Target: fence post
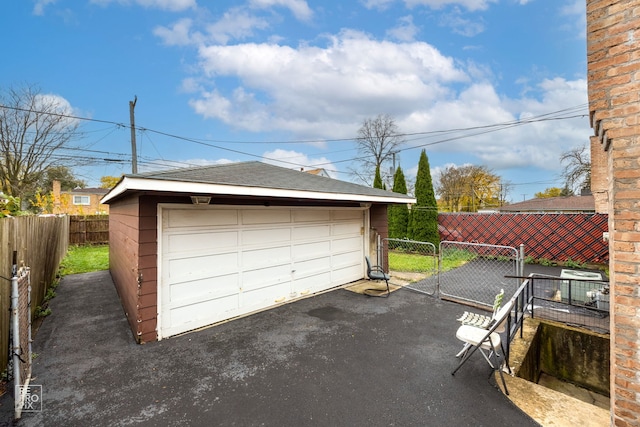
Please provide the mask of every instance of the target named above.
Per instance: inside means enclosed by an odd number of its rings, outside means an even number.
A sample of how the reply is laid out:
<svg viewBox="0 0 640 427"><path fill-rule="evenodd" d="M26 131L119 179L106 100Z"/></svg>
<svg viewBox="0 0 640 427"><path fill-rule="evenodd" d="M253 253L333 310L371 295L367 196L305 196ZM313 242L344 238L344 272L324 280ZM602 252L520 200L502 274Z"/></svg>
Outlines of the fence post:
<svg viewBox="0 0 640 427"><path fill-rule="evenodd" d="M17 268L17 251L13 251L12 269L11 286L12 284L11 297L11 310L12 340L11 351L13 369L14 387L14 399L15 419L19 419L21 414L22 403L21 405L22 395L20 388L21 379L20 368L20 342L18 309L19 305L19 296Z"/></svg>

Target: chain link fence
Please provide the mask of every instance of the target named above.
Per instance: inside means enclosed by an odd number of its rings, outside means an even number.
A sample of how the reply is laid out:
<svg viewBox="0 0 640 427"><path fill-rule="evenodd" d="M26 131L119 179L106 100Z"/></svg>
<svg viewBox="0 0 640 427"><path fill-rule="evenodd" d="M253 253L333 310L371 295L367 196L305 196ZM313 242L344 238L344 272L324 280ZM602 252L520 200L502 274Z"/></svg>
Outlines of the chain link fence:
<svg viewBox="0 0 640 427"><path fill-rule="evenodd" d="M518 279L509 279L504 276L519 276L522 272L522 266L521 257L518 250L513 247L475 243L442 241L439 247L440 268L439 273L439 292L441 297L465 302L481 306L492 307L495 296L503 288L506 295L513 295L521 283Z"/></svg>
<svg viewBox="0 0 640 427"><path fill-rule="evenodd" d="M382 239L378 247L383 259L388 258L388 268L391 278L390 283L422 293L485 307L491 307L497 293L503 288L506 295L513 295L522 281L504 276L517 276L522 274L522 256L516 248L504 246L473 243L444 241L440 243L438 250L432 243L400 239Z"/></svg>
<svg viewBox="0 0 640 427"><path fill-rule="evenodd" d="M402 286L418 292L430 295L435 295L437 291L438 281L438 257L435 245L429 242L422 242L403 239L396 239L384 238L378 248L383 255L382 259L386 259L384 255L388 255L389 270L391 278L390 284Z"/></svg>

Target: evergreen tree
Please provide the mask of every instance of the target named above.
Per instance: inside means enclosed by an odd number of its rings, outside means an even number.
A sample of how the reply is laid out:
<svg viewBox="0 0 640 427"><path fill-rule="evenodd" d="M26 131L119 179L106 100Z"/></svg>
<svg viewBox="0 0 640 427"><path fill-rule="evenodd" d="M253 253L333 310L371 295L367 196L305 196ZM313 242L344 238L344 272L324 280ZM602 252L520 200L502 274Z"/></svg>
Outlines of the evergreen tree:
<svg viewBox="0 0 640 427"><path fill-rule="evenodd" d="M380 166L377 166L375 171L375 175L373 184L373 188L383 189L383 184L380 172Z"/></svg>
<svg viewBox="0 0 640 427"><path fill-rule="evenodd" d="M435 197L429 163L425 150L422 150L418 166L418 170L415 185L416 205L413 206L411 214L411 236L413 240L433 243L437 247L439 243L437 202Z"/></svg>
<svg viewBox="0 0 640 427"><path fill-rule="evenodd" d="M401 239L409 236L408 231L409 210L407 204L394 205L396 204L388 206L389 237ZM407 194L407 190L406 181L401 167L398 167L394 175L393 193Z"/></svg>

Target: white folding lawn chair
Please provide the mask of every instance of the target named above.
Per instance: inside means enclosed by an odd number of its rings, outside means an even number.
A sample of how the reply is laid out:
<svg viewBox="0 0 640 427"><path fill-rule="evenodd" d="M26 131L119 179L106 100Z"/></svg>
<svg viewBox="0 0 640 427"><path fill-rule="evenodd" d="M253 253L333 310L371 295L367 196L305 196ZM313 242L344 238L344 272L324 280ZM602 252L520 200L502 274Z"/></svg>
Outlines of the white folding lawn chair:
<svg viewBox="0 0 640 427"><path fill-rule="evenodd" d="M464 325L469 325L485 329L489 328L502 304L504 296L504 289L500 289L502 290L494 297L493 311L491 316L484 315L465 311L461 317L456 320L460 321ZM465 343L462 349L456 355L456 357L461 357L469 348L471 344ZM498 333L502 333L504 331L499 330Z"/></svg>
<svg viewBox="0 0 640 427"><path fill-rule="evenodd" d="M461 325L456 332L456 337L465 343L465 347L461 355L461 359L458 365L451 374L454 375L476 350L480 350L481 353L493 370L498 370L504 387L505 393L509 394L499 361L499 357L505 358L504 346L503 346L499 331L505 331L505 326L517 299L512 298L498 310L491 324L487 329L466 324ZM510 368L507 363L507 368L511 373ZM500 349L502 353L497 350Z"/></svg>

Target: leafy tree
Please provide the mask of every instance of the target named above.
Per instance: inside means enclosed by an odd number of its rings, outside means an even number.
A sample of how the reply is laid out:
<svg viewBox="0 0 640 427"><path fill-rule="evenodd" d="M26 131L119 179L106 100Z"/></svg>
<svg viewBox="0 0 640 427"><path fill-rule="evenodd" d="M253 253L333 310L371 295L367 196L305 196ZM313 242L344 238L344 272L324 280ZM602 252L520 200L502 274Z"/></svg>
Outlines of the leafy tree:
<svg viewBox="0 0 640 427"><path fill-rule="evenodd" d="M360 169L354 171L363 182L370 183L372 182L374 172L378 167L382 172L386 169L382 167L389 162L398 150L403 141L403 139L393 118L386 114L381 114L374 118L365 119L361 127L358 131L358 139L356 140L359 156ZM386 182L385 176L380 177Z"/></svg>
<svg viewBox="0 0 640 427"><path fill-rule="evenodd" d="M45 171L43 180L40 187L41 191L51 191L53 187L53 181L56 180L60 182L62 191L68 191L77 188L86 188L86 182L75 177L69 168L66 166L58 165L60 166L51 166Z"/></svg>
<svg viewBox="0 0 640 427"><path fill-rule="evenodd" d="M452 211L469 211L474 212L482 208L502 206L505 202L507 194L510 190L511 186L508 182L504 182L485 166L465 165L460 167L449 166L440 174L436 192L440 195L443 208Z"/></svg>
<svg viewBox="0 0 640 427"><path fill-rule="evenodd" d="M439 245L438 221L438 211L431 175L429 162L425 150L422 150L419 161L415 187L416 204L412 208L410 228L412 240L430 242L437 246Z"/></svg>
<svg viewBox="0 0 640 427"><path fill-rule="evenodd" d="M22 214L20 207L20 199L10 196L4 194L0 191L0 218L12 216L16 216Z"/></svg>
<svg viewBox="0 0 640 427"><path fill-rule="evenodd" d="M388 209L389 238L404 238L408 237L407 231L408 231L409 212L407 204L402 204L398 205L390 205ZM407 194L407 187L405 178L401 167L398 167L394 175L393 193Z"/></svg>
<svg viewBox="0 0 640 427"><path fill-rule="evenodd" d="M590 153L585 144L581 147L573 148L561 154L560 161L564 166L562 176L565 182L565 186L573 195L583 189L590 189L591 185L591 168Z"/></svg>
<svg viewBox="0 0 640 427"><path fill-rule="evenodd" d="M100 188L105 188L110 189L114 187L118 183L121 178L122 177L110 176L104 176L100 178L101 183Z"/></svg>
<svg viewBox="0 0 640 427"><path fill-rule="evenodd" d="M62 98L52 95L42 94L35 86L23 86L18 88L0 89L0 177L1 191L9 195L25 200L24 196L33 195L49 168L62 165L69 165L72 161L71 156L59 156L60 149L68 148L73 140L79 136L79 126L77 120L69 118L70 108Z"/></svg>
<svg viewBox="0 0 640 427"><path fill-rule="evenodd" d="M377 166L375 171L375 175L373 183L373 188L376 188L383 189L383 184L382 179L380 173L380 168L381 167Z"/></svg>
<svg viewBox="0 0 640 427"><path fill-rule="evenodd" d="M543 192L538 192L534 194L535 199L536 198L547 198L558 197L562 195L563 191L564 190L558 187L548 187L550 188L546 188Z"/></svg>

